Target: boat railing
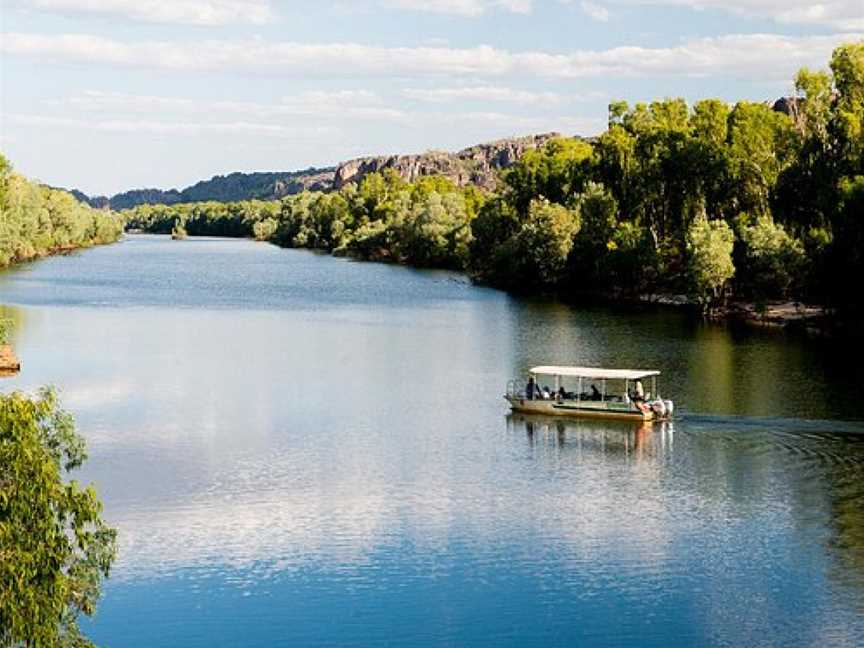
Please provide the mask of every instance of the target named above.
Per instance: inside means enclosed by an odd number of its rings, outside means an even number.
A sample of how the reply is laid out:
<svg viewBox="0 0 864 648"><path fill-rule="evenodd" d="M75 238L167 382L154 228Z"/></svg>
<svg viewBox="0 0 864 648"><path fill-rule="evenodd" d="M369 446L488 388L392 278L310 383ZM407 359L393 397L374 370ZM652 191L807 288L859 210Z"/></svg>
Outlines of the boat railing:
<svg viewBox="0 0 864 648"><path fill-rule="evenodd" d="M517 398L524 397L524 394L522 394L518 386L518 380L511 380L507 382L506 396L513 398Z"/></svg>

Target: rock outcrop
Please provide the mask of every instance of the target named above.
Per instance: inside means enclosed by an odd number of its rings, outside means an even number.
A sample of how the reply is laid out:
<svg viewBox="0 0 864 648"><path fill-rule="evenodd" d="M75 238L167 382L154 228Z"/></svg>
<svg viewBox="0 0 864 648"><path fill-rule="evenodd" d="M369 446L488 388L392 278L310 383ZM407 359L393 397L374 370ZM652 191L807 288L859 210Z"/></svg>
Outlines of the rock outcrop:
<svg viewBox="0 0 864 648"><path fill-rule="evenodd" d="M273 200L305 191L328 191L340 188L351 182L357 182L370 173L392 169L408 182L425 176L440 175L447 177L460 186L472 184L487 189L495 188L499 171L513 165L526 151L540 147L553 138L561 136L556 132L535 135L505 139L473 146L454 153L435 151L420 154L364 157L343 162L336 167L314 168L290 172L277 172L235 173L215 176L180 190L138 189L117 194L109 198L102 196L90 197L77 190L70 190L77 199L99 208L105 207L120 210L143 204L167 204L208 201L226 202L253 199Z"/></svg>
<svg viewBox="0 0 864 648"><path fill-rule="evenodd" d="M454 153L433 151L422 154L362 157L342 163L337 167L333 181L333 188L338 189L351 182L358 182L368 174L391 169L407 181L414 181L423 176L437 175L444 176L461 186L472 184L484 188L491 189L495 187L498 171L514 164L526 151L540 147L550 140L562 136L556 132L529 136L505 139L473 146Z"/></svg>

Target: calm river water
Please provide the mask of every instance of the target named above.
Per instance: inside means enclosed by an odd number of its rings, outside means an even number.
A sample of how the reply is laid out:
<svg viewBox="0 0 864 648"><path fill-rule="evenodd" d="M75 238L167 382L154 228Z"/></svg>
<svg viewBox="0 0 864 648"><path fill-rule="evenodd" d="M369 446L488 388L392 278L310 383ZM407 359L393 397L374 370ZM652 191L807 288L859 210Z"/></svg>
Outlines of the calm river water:
<svg viewBox="0 0 864 648"><path fill-rule="evenodd" d="M673 312L620 313L518 299L470 284L460 275L357 262L245 241L134 236L118 244L29 264L0 275L0 300L18 323L13 340L24 365L20 377L0 383L3 390L55 384L89 442L90 458L78 478L97 483L108 520L120 529L120 555L88 635L103 646L473 645L482 646L667 645L863 645L864 629L864 393L859 349L765 332L696 324ZM680 406L675 423L640 430L628 425L510 418L502 396L507 380L540 363L654 367L663 370L662 392Z"/></svg>

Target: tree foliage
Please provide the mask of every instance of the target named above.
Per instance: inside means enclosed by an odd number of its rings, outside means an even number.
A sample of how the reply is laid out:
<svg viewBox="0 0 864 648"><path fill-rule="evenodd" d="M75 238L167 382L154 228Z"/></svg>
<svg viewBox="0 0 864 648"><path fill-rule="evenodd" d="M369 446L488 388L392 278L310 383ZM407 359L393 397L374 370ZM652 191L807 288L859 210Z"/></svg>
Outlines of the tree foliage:
<svg viewBox="0 0 864 648"><path fill-rule="evenodd" d="M365 258L468 270L483 280L504 286L579 292L675 292L691 288L707 304L726 291L757 300L804 297L848 309L862 308L861 292L831 278L864 275L864 223L860 186L864 172L864 42L837 47L826 70L801 70L795 78L796 96L786 101L786 113L748 100L731 105L713 98L692 105L675 98L631 105L620 100L610 103L608 129L593 141L562 137L526 154L502 175L497 191L485 194L472 187L458 187L446 178L426 177L409 184L391 170L366 175L359 185L350 184L333 193L306 192L273 202L204 203L138 207L129 214L130 225L167 233L181 216L190 233L253 236L287 246L318 248ZM735 242L731 261L726 258L730 235Z"/></svg>
<svg viewBox="0 0 864 648"><path fill-rule="evenodd" d="M113 212L94 209L74 198L70 193L37 184L14 172L7 159L0 154L0 268L11 264L60 251L115 241L122 234L123 226L122 218Z"/></svg>
<svg viewBox="0 0 864 648"><path fill-rule="evenodd" d="M753 223L748 223L747 216L741 215L738 221L741 252L738 265L740 281L745 293L760 299L768 298L774 296L787 297L805 269L806 258L803 244L789 235L783 227L775 222L768 216L761 216Z"/></svg>
<svg viewBox="0 0 864 648"><path fill-rule="evenodd" d="M44 389L35 399L19 393L0 395L0 646L86 646L91 644L79 633L77 619L81 614L92 615L99 597L101 579L107 577L116 552L116 532L101 519L101 505L92 486L82 488L76 481L65 481L66 474L80 466L86 457L83 439L76 434L71 416L59 408L54 392Z"/></svg>
<svg viewBox="0 0 864 648"><path fill-rule="evenodd" d="M703 217L693 222L687 232L688 271L693 293L698 302L707 310L721 299L726 282L736 273L732 258L734 242L734 233L725 221L709 221Z"/></svg>

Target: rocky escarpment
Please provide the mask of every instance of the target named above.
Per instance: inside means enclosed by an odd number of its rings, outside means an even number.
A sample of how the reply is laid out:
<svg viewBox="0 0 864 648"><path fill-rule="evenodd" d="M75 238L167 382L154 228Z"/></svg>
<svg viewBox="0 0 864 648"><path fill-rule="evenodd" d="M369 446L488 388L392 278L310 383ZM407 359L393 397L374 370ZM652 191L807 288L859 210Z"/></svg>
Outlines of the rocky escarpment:
<svg viewBox="0 0 864 648"><path fill-rule="evenodd" d="M406 181L414 181L421 177L435 175L444 176L461 186L472 184L489 189L495 188L498 171L514 164L526 151L540 147L553 138L561 136L557 132L506 139L473 146L454 153L435 151L420 154L364 157L344 162L337 167L332 186L337 189L349 183L359 181L368 174L391 169Z"/></svg>
<svg viewBox="0 0 864 648"><path fill-rule="evenodd" d="M461 187L471 184L488 189L494 189L499 171L514 165L526 151L540 147L554 137L561 137L556 132L506 139L473 146L454 153L435 151L420 154L364 157L343 162L336 167L314 168L290 172L233 173L226 175L218 175L180 190L138 189L116 194L109 198L102 196L90 197L75 189L71 191L78 199L95 207L108 207L118 210L130 208L143 204L169 204L209 201L227 202L254 199L272 200L306 191L330 191L361 180L370 173L391 169L408 182L421 177L435 175L445 176Z"/></svg>

